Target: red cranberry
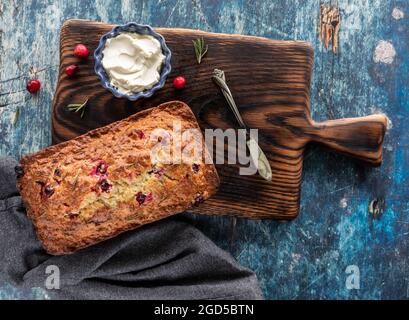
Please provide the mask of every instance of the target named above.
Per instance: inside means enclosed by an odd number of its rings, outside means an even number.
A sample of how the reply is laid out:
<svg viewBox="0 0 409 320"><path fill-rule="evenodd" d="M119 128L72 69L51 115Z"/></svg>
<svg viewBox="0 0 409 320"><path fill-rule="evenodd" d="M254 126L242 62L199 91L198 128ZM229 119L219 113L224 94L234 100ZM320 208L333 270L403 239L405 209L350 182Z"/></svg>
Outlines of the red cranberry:
<svg viewBox="0 0 409 320"><path fill-rule="evenodd" d="M17 165L16 167L15 165L14 171L15 169L16 176L18 179L24 176L24 171L22 166L21 165Z"/></svg>
<svg viewBox="0 0 409 320"><path fill-rule="evenodd" d="M183 89L186 85L186 79L184 77L180 76L179 76L175 78L173 82L173 85L175 89Z"/></svg>
<svg viewBox="0 0 409 320"><path fill-rule="evenodd" d="M193 165L192 163L192 168L193 172L197 173L199 170L200 166L199 165L194 163Z"/></svg>
<svg viewBox="0 0 409 320"><path fill-rule="evenodd" d="M139 139L143 139L145 136L143 131L138 129L135 129L134 132L137 136Z"/></svg>
<svg viewBox="0 0 409 320"><path fill-rule="evenodd" d="M54 188L52 186L48 185L47 184L44 188L44 192L43 190L45 196L47 197L51 197L54 193Z"/></svg>
<svg viewBox="0 0 409 320"><path fill-rule="evenodd" d="M109 192L112 187L112 185L105 179L100 182L100 184L101 190L105 192Z"/></svg>
<svg viewBox="0 0 409 320"><path fill-rule="evenodd" d="M145 201L146 197L145 194L141 193L143 192L138 192L136 195L136 201L140 204L138 205L142 205Z"/></svg>
<svg viewBox="0 0 409 320"><path fill-rule="evenodd" d="M38 92L40 90L41 86L40 80L34 79L29 81L28 82L26 86L26 87L29 92L33 94Z"/></svg>
<svg viewBox="0 0 409 320"><path fill-rule="evenodd" d="M164 173L164 169L163 168L159 168L155 167L150 171L147 173L152 174L154 174L157 179L158 177L158 179L162 177Z"/></svg>
<svg viewBox="0 0 409 320"><path fill-rule="evenodd" d="M70 219L72 220L78 217L79 215L80 214L75 212L72 212L68 213L69 220Z"/></svg>
<svg viewBox="0 0 409 320"><path fill-rule="evenodd" d="M107 174L108 166L106 162L107 161L101 160L96 164L98 165L94 166L91 172L91 175L95 175L99 176Z"/></svg>
<svg viewBox="0 0 409 320"><path fill-rule="evenodd" d="M89 51L87 47L85 45L81 44L77 44L74 49L74 54L76 57L85 59L86 58L89 56Z"/></svg>
<svg viewBox="0 0 409 320"><path fill-rule="evenodd" d="M37 181L35 182L41 186L40 193L40 195L43 197L47 197L47 198L51 197L54 193L54 188L50 185L43 183L45 182L39 181Z"/></svg>
<svg viewBox="0 0 409 320"><path fill-rule="evenodd" d="M141 193L143 192L138 192L135 197L135 198L139 205L141 205L148 202L152 201L153 197L152 193L146 194L148 195Z"/></svg>
<svg viewBox="0 0 409 320"><path fill-rule="evenodd" d="M99 165L97 167L96 172L102 175L106 174L107 170L107 165L105 161L101 161Z"/></svg>
<svg viewBox="0 0 409 320"><path fill-rule="evenodd" d="M67 75L67 76L71 77L75 75L79 71L79 67L75 64L72 64L70 65L65 68L65 72Z"/></svg>

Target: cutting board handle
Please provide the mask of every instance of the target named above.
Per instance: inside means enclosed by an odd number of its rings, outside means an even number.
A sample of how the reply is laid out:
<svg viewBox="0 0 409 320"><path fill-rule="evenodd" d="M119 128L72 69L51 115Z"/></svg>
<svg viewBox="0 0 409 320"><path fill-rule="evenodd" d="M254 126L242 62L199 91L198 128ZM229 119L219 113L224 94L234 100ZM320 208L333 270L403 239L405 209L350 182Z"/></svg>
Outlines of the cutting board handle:
<svg viewBox="0 0 409 320"><path fill-rule="evenodd" d="M376 114L368 116L355 118L349 118L325 121L320 123L312 122L313 131L310 137L313 142L319 143L335 151L346 154L363 161L373 166L380 166L382 159L382 146L385 133L387 129L387 116L380 114Z"/></svg>

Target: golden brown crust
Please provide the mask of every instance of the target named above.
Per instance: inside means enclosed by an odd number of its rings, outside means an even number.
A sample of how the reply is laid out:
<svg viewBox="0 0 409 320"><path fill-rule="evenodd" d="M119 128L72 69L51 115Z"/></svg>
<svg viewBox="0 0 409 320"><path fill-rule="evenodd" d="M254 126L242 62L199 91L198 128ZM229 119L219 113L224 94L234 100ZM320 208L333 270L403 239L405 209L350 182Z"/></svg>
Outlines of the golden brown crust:
<svg viewBox="0 0 409 320"><path fill-rule="evenodd" d="M24 173L18 180L17 184L27 209L28 214L35 226L38 236L47 252L57 255L71 253L77 250L107 239L123 232L183 211L205 200L215 193L219 184L219 179L213 164L206 164L204 160L206 149L201 155L198 163L164 163L152 164L150 153L159 143L166 150L167 143L176 139L172 133L174 120L181 122L182 130L193 129L200 133L197 122L190 108L182 102L172 101L151 109L142 111L125 119L87 133L74 139L48 148L23 158L20 163ZM163 138L163 134L156 128L163 128L172 134ZM200 139L205 150L202 134L198 134L195 139Z"/></svg>

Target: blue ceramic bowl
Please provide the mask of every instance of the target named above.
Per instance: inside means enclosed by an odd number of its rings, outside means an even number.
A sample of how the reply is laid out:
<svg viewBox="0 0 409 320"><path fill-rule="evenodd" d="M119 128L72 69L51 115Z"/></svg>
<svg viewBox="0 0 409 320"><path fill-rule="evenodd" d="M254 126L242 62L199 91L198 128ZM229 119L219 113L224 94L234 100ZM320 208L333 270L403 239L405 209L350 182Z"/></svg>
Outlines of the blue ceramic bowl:
<svg viewBox="0 0 409 320"><path fill-rule="evenodd" d="M167 46L164 37L157 33L148 25L142 25L131 22L127 24L114 27L111 31L102 36L98 46L94 53L95 63L94 69L101 81L102 86L111 92L116 98L126 98L132 101L142 98L146 98L152 96L154 92L163 87L168 76L171 70L171 66L170 62L171 58L171 52ZM111 85L110 80L103 67L102 62L103 54L102 52L105 46L107 39L114 37L123 32L133 32L145 35L150 35L157 39L161 43L162 52L165 56L165 60L163 64L159 81L151 88L140 92L136 92L132 94L124 94L119 92L115 86Z"/></svg>

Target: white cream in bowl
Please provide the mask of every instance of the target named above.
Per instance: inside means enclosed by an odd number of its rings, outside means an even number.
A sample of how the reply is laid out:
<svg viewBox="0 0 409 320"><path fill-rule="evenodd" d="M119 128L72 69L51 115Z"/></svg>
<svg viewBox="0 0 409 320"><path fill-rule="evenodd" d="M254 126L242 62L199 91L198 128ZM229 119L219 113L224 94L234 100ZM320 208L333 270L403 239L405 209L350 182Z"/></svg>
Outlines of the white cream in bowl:
<svg viewBox="0 0 409 320"><path fill-rule="evenodd" d="M102 52L103 54L102 64L106 73L110 79L110 83L117 88L117 90L123 94L131 94L152 88L160 79L160 73L165 57L162 53L162 49L159 41L150 35L144 35L136 33L124 32L115 37L108 39Z"/></svg>

